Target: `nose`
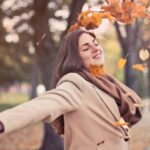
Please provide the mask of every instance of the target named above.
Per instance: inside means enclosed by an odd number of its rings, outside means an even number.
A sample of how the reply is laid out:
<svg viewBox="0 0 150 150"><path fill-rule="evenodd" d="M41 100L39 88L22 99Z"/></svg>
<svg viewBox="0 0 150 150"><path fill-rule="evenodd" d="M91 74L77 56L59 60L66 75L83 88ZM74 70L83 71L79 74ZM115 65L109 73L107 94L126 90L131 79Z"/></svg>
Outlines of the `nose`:
<svg viewBox="0 0 150 150"><path fill-rule="evenodd" d="M92 52L97 52L98 50L96 46L92 44L91 43L90 47L92 50Z"/></svg>

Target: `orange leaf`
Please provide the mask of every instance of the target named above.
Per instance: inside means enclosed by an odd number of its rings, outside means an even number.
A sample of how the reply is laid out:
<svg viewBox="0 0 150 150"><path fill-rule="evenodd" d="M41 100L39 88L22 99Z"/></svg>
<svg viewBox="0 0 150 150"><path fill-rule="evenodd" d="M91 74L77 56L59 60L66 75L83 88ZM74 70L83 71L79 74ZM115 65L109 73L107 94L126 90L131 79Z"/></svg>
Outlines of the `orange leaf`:
<svg viewBox="0 0 150 150"><path fill-rule="evenodd" d="M121 119L115 122L114 125L114 126L118 127L130 124L127 122L126 123L122 117Z"/></svg>
<svg viewBox="0 0 150 150"><path fill-rule="evenodd" d="M121 69L125 66L127 60L124 58L120 58L118 62L118 68Z"/></svg>
<svg viewBox="0 0 150 150"><path fill-rule="evenodd" d="M87 29L94 29L98 27L99 27L100 23L101 25L102 19L103 18L101 18L99 13L90 11L91 10L89 10L82 12L78 17L78 24L81 26L83 26Z"/></svg>
<svg viewBox="0 0 150 150"><path fill-rule="evenodd" d="M144 72L143 71L145 70L145 66L142 64L135 64L131 66L133 67L132 68L136 70Z"/></svg>
<svg viewBox="0 0 150 150"><path fill-rule="evenodd" d="M67 33L72 32L78 29L79 27L78 23L76 23L72 25L71 26L68 30Z"/></svg>
<svg viewBox="0 0 150 150"><path fill-rule="evenodd" d="M103 66L97 65L93 65L91 64L89 68L89 69L91 73L92 74L97 77L104 75L104 70Z"/></svg>

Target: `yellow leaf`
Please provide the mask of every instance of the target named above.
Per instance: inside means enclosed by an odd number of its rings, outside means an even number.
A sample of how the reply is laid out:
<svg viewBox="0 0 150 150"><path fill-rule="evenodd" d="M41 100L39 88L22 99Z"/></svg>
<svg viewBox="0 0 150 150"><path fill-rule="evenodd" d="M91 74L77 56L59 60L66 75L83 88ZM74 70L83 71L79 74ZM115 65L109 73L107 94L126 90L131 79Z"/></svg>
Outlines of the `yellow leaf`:
<svg viewBox="0 0 150 150"><path fill-rule="evenodd" d="M141 49L139 53L139 55L140 59L144 61L148 59L150 55L147 49Z"/></svg>
<svg viewBox="0 0 150 150"><path fill-rule="evenodd" d="M118 68L121 69L125 66L127 60L124 58L120 58L118 62Z"/></svg>
<svg viewBox="0 0 150 150"><path fill-rule="evenodd" d="M142 64L135 64L131 66L133 67L132 68L136 70L144 72L143 71L145 70L145 66Z"/></svg>
<svg viewBox="0 0 150 150"><path fill-rule="evenodd" d="M121 119L115 122L114 125L114 126L118 127L130 124L127 122L126 123L122 117Z"/></svg>

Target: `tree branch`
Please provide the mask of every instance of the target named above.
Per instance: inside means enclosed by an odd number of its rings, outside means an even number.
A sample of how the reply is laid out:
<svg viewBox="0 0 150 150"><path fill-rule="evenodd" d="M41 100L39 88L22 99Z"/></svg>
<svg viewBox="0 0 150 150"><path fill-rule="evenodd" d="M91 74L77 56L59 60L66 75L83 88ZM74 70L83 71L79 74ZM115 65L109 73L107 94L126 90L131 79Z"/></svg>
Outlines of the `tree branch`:
<svg viewBox="0 0 150 150"><path fill-rule="evenodd" d="M77 21L77 17L78 15L81 11L83 6L86 1L87 0L73 0L70 6L70 15L68 19L68 24L66 32L69 28L70 26L70 25L76 22Z"/></svg>
<svg viewBox="0 0 150 150"><path fill-rule="evenodd" d="M119 28L119 24L116 22L114 23L117 35L118 39L120 42L121 47L124 48L125 46L125 38L123 37Z"/></svg>

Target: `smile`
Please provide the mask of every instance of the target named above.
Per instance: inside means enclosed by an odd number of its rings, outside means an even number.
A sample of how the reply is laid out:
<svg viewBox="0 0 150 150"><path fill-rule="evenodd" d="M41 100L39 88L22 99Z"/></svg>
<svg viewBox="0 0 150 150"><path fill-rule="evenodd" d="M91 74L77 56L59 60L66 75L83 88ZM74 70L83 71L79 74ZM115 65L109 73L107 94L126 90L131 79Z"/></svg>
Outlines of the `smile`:
<svg viewBox="0 0 150 150"><path fill-rule="evenodd" d="M101 57L101 53L96 54L93 58L96 59L97 59Z"/></svg>

